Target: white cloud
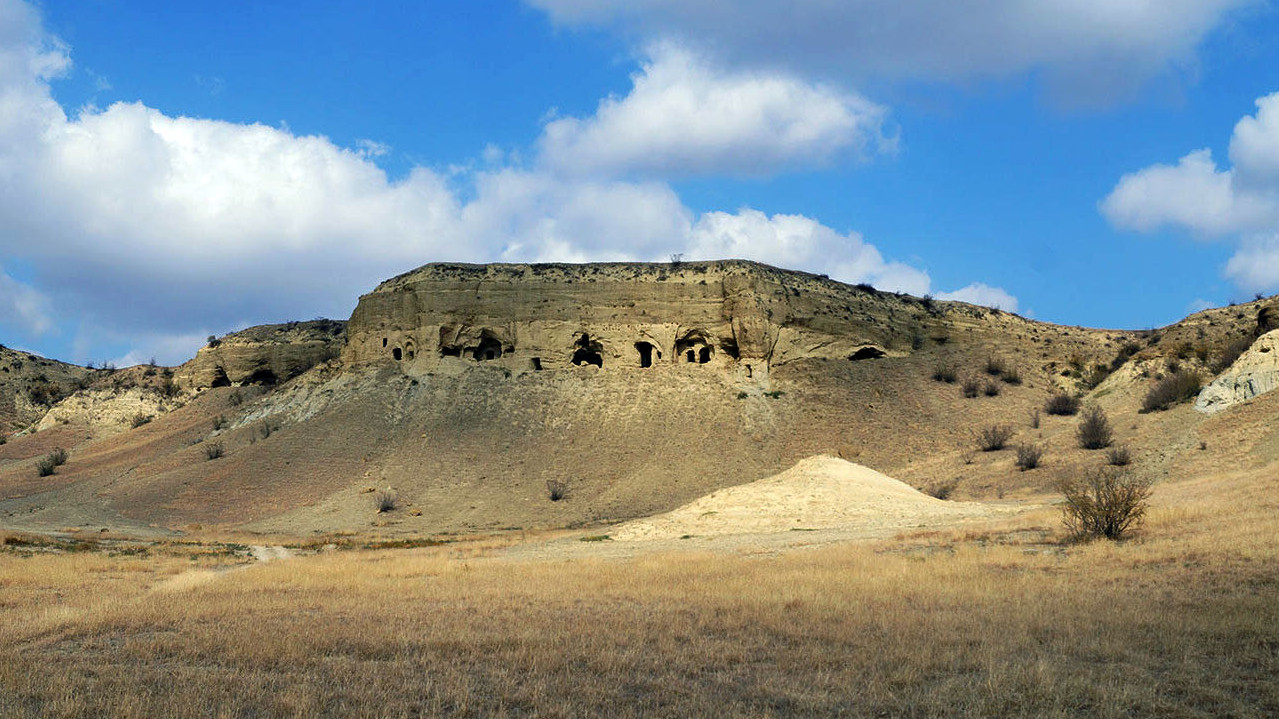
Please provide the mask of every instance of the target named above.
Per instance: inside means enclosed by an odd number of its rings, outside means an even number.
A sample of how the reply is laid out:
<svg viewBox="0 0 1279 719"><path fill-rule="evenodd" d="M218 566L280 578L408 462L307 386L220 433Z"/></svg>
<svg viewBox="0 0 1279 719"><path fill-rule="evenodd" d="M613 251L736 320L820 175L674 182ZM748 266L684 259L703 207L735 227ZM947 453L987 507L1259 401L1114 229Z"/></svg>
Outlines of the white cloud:
<svg viewBox="0 0 1279 719"><path fill-rule="evenodd" d="M1274 238L1279 235L1279 92L1257 99L1258 114L1242 118L1234 128L1229 147L1230 168L1219 168L1206 149L1189 153L1175 165L1156 164L1122 177L1110 195L1101 202L1100 209L1111 223L1120 228L1149 231L1165 226L1182 227L1205 236L1225 236L1241 240L1240 248L1227 264L1226 275L1247 291L1269 289L1279 285L1279 245Z"/></svg>
<svg viewBox="0 0 1279 719"><path fill-rule="evenodd" d="M15 324L19 329L36 336L46 333L52 326L49 298L34 288L11 277L0 266L0 323L7 321Z"/></svg>
<svg viewBox="0 0 1279 719"><path fill-rule="evenodd" d="M900 263L886 261L875 247L864 242L860 234L853 232L842 234L808 217L796 215L768 215L757 210L743 209L736 213L712 212L704 214L692 229L685 252L687 259L743 258L783 267L802 268L830 275L834 279L852 284L867 283L881 289L922 295L929 291L930 281L925 272Z"/></svg>
<svg viewBox="0 0 1279 719"><path fill-rule="evenodd" d="M551 150L532 170L502 164L502 152L485 152L487 170L465 169L454 175L420 167L393 181L374 162L384 148L372 142L346 149L321 136L294 136L287 128L170 116L140 103L120 103L70 116L52 97L49 80L71 67L67 48L42 30L39 18L24 2L0 0L0 228L0 261L17 257L32 267L38 282L29 288L0 278L0 304L36 332L72 318L97 333L77 341L77 351L91 357L95 348L129 336L133 349L121 361L150 357L177 362L209 328L349 313L358 295L384 278L429 261L663 260L676 251L705 257L733 255L831 274L838 279L923 294L930 286L925 271L887 260L856 233L840 233L804 216L767 216L755 210L696 215L667 183L556 171ZM726 76L728 86L754 91L758 82L772 88L746 109L769 116L735 135L738 151L753 146L779 162L789 153L811 160L838 149L839 126L851 116L854 145L863 119L849 98L767 76ZM651 99L637 79L637 92L580 125L575 147L593 146ZM595 158L596 170L641 170L634 150ZM821 111L808 120L787 113L769 93L775 90ZM690 158L692 170L731 166L725 149ZM646 146L674 168L678 154L674 140L658 138ZM757 135L760 127L773 128L793 138L770 150ZM715 74L698 79L712 95Z"/></svg>
<svg viewBox="0 0 1279 719"><path fill-rule="evenodd" d="M640 71L633 76L633 89L624 98L606 97L590 119L560 118L547 122L541 142L542 161L559 172L613 175L636 173L662 176L706 174L760 175L799 166L826 164L838 156L891 146L881 132L886 110L862 97L774 72L726 73L695 54L669 43L654 45Z"/></svg>
<svg viewBox="0 0 1279 719"><path fill-rule="evenodd" d="M1274 291L1279 288L1279 232L1266 235L1251 236L1245 239L1226 265L1225 274L1242 288L1248 291Z"/></svg>
<svg viewBox="0 0 1279 719"><path fill-rule="evenodd" d="M528 0L562 24L614 27L646 39L671 38L710 49L734 64L778 66L858 81L873 78L952 81L1044 70L1061 90L1082 99L1103 100L1130 92L1154 75L1191 64L1197 44L1232 10L1261 3L1257 0L929 0L910 2L895 0L734 0Z"/></svg>
<svg viewBox="0 0 1279 719"><path fill-rule="evenodd" d="M1240 208L1233 185L1231 172L1219 170L1208 149L1201 149L1186 155L1175 165L1157 164L1122 177L1114 190L1102 203L1101 208L1106 217L1117 227L1142 231L1150 231L1165 225L1180 225L1200 232L1216 234L1233 230L1241 223Z"/></svg>
<svg viewBox="0 0 1279 719"><path fill-rule="evenodd" d="M974 283L953 292L943 292L936 295L937 299L953 301L958 301L995 308L1014 313L1018 311L1018 299L1001 288L989 286L983 283Z"/></svg>

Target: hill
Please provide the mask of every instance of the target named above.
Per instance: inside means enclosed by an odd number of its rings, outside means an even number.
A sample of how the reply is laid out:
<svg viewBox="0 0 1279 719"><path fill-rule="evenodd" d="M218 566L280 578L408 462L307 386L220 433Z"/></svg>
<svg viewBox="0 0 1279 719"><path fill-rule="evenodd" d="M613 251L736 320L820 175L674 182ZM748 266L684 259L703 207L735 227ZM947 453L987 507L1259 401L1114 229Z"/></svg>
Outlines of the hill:
<svg viewBox="0 0 1279 719"><path fill-rule="evenodd" d="M957 498L1021 497L1053 489L1059 480L1104 462L1099 454L1076 447L1076 418L1043 414L1045 400L1057 393L1077 394L1108 411L1118 443L1131 446L1137 471L1168 478L1189 461L1245 466L1270 437L1273 403L1264 398L1209 419L1183 402L1164 412L1140 413L1145 392L1174 369L1192 372L1205 382L1217 374L1233 347L1256 336L1273 312L1273 299L1201 312L1162 330L1105 330L1053 325L986 308L894 294L747 261L666 264L502 265L434 264L388 280L361 299L348 323L255 330L219 341L173 372L174 400L146 423L105 432L83 413L68 411L54 424L0 449L0 522L28 529L97 525L152 534L210 527L290 534L343 531L411 534L603 524L665 512L717 490L774 475L809 456L830 453L929 491L945 486ZM1013 443L1034 443L1046 449L1042 468L1017 472L1010 451L978 452L973 434L996 424L1010 427ZM52 477L37 477L34 460L56 444L70 449L70 461ZM372 491L389 487L399 496L397 510L374 513ZM564 500L551 499L548 482L567 489ZM1239 417L1254 417L1253 432L1238 427Z"/></svg>

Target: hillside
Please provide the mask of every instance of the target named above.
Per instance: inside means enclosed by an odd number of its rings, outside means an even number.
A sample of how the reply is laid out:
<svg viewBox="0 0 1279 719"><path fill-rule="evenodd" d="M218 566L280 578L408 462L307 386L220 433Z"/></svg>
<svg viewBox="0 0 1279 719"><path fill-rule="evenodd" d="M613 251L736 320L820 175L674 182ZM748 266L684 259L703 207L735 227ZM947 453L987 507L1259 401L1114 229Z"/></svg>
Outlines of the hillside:
<svg viewBox="0 0 1279 719"><path fill-rule="evenodd" d="M1133 451L1135 471L1169 479L1188 463L1251 467L1275 441L1273 396L1209 418L1183 403L1163 412L1139 413L1144 393L1175 364L1207 380L1220 372L1224 354L1265 325L1273 299L1202 312L1161 330L1123 331L1057 326L990 309L887 293L751 263L556 265L430 265L387 281L363 297L348 323L268 331L269 340L228 337L172 373L180 394L150 422L105 432L81 411L0 448L0 523L32 530L94 525L150 534L210 527L291 534L343 531L415 534L603 524L664 512L723 488L771 476L814 454L834 454L928 491L944 486L961 499L1030 497L1104 460L1074 444L1077 417L1034 416L1052 393L1077 393L1108 411L1118 441ZM1017 472L1010 451L977 452L973 434L998 423L1015 431L1010 445L1025 442L1045 447L1043 467ZM56 445L71 449L70 461L52 477L37 477L34 459ZM398 494L399 507L383 515L373 512L372 493L388 486ZM551 501L548 482L565 487L566 499ZM979 390L971 399L960 390L969 378Z"/></svg>

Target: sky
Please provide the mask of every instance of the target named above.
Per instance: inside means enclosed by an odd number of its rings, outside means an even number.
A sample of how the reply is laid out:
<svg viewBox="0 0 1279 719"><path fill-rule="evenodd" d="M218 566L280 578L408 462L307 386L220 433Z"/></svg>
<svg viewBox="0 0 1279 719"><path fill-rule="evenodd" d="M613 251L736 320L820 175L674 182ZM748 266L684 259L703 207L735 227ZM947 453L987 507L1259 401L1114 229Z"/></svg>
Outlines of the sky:
<svg viewBox="0 0 1279 719"><path fill-rule="evenodd" d="M75 363L183 362L210 336L262 323L349 316L358 298L382 280L431 261L503 262L747 258L888 290L975 302L1062 324L1135 329L1162 326L1196 310L1279 292L1279 8L1272 0L505 0L229 3L134 0L0 0L0 343Z"/></svg>

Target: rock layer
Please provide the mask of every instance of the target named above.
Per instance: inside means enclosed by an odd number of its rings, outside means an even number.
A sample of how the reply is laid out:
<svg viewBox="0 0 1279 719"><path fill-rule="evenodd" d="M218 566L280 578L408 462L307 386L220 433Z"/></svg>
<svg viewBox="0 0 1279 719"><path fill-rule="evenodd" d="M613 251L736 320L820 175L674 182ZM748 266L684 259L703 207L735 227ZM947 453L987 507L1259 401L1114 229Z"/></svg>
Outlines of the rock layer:
<svg viewBox="0 0 1279 719"><path fill-rule="evenodd" d="M931 317L924 304L908 304L864 286L855 288L819 276L783 271L743 260L670 264L609 263L577 265L483 265L431 264L387 281L361 299L350 321L343 359L351 365L393 361L409 371L425 372L480 363L522 371L593 365L603 370L701 364L758 383L767 383L768 368L801 358L869 358L910 353L912 336Z"/></svg>
<svg viewBox="0 0 1279 719"><path fill-rule="evenodd" d="M1279 330L1273 330L1261 336L1221 375L1201 391L1195 403L1195 409L1205 413L1213 413L1221 411L1265 393L1275 390L1279 385Z"/></svg>

